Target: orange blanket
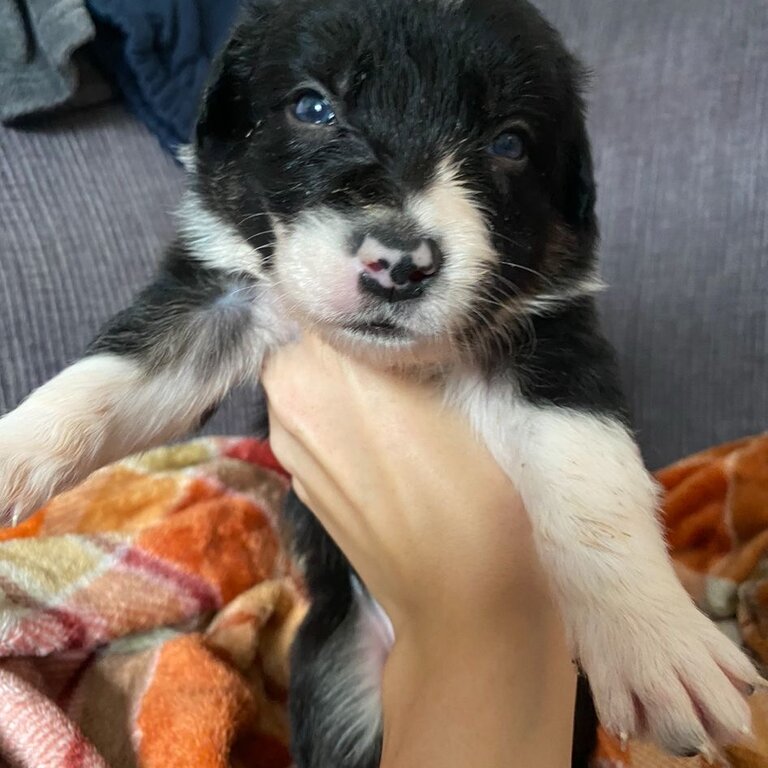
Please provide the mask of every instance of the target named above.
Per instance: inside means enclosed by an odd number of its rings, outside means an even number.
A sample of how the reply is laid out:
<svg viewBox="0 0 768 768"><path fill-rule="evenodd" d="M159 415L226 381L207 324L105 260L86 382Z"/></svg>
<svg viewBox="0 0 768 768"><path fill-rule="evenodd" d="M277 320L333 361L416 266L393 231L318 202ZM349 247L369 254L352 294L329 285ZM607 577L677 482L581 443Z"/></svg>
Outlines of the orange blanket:
<svg viewBox="0 0 768 768"><path fill-rule="evenodd" d="M767 434L722 445L687 458L657 473L657 478L664 490L663 517L671 552L681 579L700 607L720 625L721 629L750 651L764 676L768 670L768 438ZM701 768L705 763L701 758L672 759L645 744L633 744L624 754L615 742L601 732L592 768ZM732 768L768 768L768 694L760 693L753 697L752 705L756 739L754 744L726 750Z"/></svg>
<svg viewBox="0 0 768 768"><path fill-rule="evenodd" d="M288 647L306 606L278 537L276 519L288 482L265 445L250 439L208 439L150 452L98 471L77 488L58 497L26 523L0 533L0 768L286 768L290 763L285 705ZM683 581L703 608L768 668L768 435L722 446L686 459L657 474L666 492L664 510L670 545ZM626 753L602 733L593 768L700 768L703 761L670 759L644 744L632 744ZM728 752L734 768L768 767L768 697L756 696L753 702L758 742Z"/></svg>
<svg viewBox="0 0 768 768"><path fill-rule="evenodd" d="M305 606L277 536L276 520L288 482L266 447L255 440L207 439L155 451L100 470L80 486L56 499L16 529L0 531L0 765L30 768L284 768L290 765L286 711L287 650Z"/></svg>

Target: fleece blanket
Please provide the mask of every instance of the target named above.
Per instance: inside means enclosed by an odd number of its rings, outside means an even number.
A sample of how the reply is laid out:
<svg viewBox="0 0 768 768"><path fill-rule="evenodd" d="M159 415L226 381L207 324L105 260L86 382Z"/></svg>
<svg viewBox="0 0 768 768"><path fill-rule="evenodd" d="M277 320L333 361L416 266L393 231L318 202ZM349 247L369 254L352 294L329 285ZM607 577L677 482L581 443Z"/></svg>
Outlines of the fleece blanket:
<svg viewBox="0 0 768 768"><path fill-rule="evenodd" d="M19 527L0 531L0 767L36 768L285 768L290 764L285 706L288 649L305 604L278 537L277 516L288 481L264 443L246 439L207 439L154 451L98 471L79 487L60 496Z"/></svg>
<svg viewBox="0 0 768 768"><path fill-rule="evenodd" d="M210 438L153 451L100 470L72 491L62 494L19 527L0 531L0 768L289 768L286 704L289 646L306 607L299 580L281 545L276 519L289 481L264 443L249 439ZM665 492L663 510L669 544L681 578L698 603L768 671L768 437L764 435L724 445L686 459L656 474ZM669 758L646 744L632 743L626 751L600 730L591 768L703 768L703 760ZM752 699L756 741L727 751L732 768L768 767L768 694L756 694Z"/></svg>
<svg viewBox="0 0 768 768"><path fill-rule="evenodd" d="M699 606L719 624L722 630L747 649L765 677L768 672L768 433L722 445L692 456L658 472L656 476L664 491L663 518L670 549L680 578ZM701 768L706 764L702 758L674 759L645 744L632 744L625 752L601 730L592 768ZM751 700L756 738L754 743L727 749L727 759L732 768L768 768L768 693L757 693Z"/></svg>

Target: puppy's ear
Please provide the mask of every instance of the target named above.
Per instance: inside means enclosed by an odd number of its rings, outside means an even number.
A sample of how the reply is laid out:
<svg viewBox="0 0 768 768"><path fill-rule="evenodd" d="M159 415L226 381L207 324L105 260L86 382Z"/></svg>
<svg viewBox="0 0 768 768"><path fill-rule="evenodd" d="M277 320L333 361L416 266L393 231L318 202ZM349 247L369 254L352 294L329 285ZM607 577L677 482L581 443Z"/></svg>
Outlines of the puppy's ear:
<svg viewBox="0 0 768 768"><path fill-rule="evenodd" d="M275 0L251 0L245 4L228 43L213 65L208 85L204 93L196 128L196 139L198 147L203 148L217 144L229 144L247 136L252 127L252 118L248 93L252 87L253 57L265 36L271 14L276 4Z"/></svg>
<svg viewBox="0 0 768 768"><path fill-rule="evenodd" d="M596 182L595 182L590 144L584 128L580 127L574 139L570 144L565 160L565 174L564 215L567 222L577 231L595 227Z"/></svg>
<svg viewBox="0 0 768 768"><path fill-rule="evenodd" d="M196 128L196 139L198 147L205 149L212 144L231 142L246 136L250 128L250 111L246 95L243 90L244 83L238 72L236 44L233 39L214 65L209 86L204 94L203 101Z"/></svg>

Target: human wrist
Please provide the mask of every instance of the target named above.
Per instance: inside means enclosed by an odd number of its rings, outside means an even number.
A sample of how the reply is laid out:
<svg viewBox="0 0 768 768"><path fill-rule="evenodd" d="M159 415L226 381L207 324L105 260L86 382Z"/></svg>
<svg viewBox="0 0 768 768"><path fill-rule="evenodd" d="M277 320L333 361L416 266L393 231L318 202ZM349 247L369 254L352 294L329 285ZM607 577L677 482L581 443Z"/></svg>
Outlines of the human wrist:
<svg viewBox="0 0 768 768"><path fill-rule="evenodd" d="M384 670L383 695L385 741L382 768L428 768L433 765L449 768L479 763L489 768L508 765L513 753L516 765L540 768L560 768L569 762L576 677L565 644L558 615L546 606L538 618L511 612L493 617L467 616L463 623L455 621L455 615L447 615L444 623L430 625L437 617L397 628L397 640Z"/></svg>

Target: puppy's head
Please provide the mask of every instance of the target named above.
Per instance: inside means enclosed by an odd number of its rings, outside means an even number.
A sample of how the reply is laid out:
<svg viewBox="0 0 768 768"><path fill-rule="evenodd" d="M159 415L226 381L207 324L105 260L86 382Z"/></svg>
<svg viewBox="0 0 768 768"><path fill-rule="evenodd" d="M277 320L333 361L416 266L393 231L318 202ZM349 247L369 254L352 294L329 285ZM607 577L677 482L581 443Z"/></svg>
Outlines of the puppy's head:
<svg viewBox="0 0 768 768"><path fill-rule="evenodd" d="M525 316L592 289L596 232L592 167L580 93L580 70L558 35L525 0L253 0L220 60L197 126L193 187L186 229L208 246L203 257L222 267L258 275L273 285L288 309L343 342L400 352L442 349L477 351L508 337Z"/></svg>

